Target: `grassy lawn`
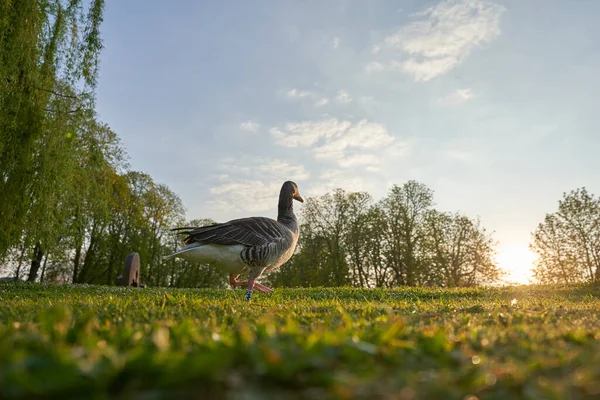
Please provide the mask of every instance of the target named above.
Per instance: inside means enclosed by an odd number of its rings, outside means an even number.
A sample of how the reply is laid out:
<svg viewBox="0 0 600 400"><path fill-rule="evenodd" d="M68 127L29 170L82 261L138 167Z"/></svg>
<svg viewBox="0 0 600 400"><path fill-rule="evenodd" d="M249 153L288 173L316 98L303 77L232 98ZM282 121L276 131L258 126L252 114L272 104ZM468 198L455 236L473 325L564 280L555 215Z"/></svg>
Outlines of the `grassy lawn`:
<svg viewBox="0 0 600 400"><path fill-rule="evenodd" d="M90 286L51 286L21 283L0 283L0 398L141 398L268 399L291 398L322 399L421 399L567 399L600 398L600 285L542 286L493 289L406 289L384 290L344 289L279 289L271 294L256 293L250 305L243 300L244 290L208 290L142 289Z"/></svg>

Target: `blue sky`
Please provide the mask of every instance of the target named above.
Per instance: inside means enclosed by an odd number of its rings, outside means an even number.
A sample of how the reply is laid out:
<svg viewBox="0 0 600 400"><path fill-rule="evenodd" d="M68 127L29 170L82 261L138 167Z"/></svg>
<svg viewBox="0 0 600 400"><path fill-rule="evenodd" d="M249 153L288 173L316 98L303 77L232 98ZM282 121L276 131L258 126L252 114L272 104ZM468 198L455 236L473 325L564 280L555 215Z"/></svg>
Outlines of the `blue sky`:
<svg viewBox="0 0 600 400"><path fill-rule="evenodd" d="M368 190L377 200L385 195L390 185L416 179L434 190L438 208L480 217L485 227L494 231L504 264L521 271L531 263L526 249L531 233L547 212L553 212L563 192L583 186L600 195L600 133L598 129L600 50L600 2L592 0L423 1L188 1L166 2L132 1L106 3L97 107L101 119L119 134L129 153L131 167L148 173L180 195L191 218L211 217L219 221L250 215L275 216L278 191L283 180L294 179L305 196L321 195L339 186L348 190Z"/></svg>

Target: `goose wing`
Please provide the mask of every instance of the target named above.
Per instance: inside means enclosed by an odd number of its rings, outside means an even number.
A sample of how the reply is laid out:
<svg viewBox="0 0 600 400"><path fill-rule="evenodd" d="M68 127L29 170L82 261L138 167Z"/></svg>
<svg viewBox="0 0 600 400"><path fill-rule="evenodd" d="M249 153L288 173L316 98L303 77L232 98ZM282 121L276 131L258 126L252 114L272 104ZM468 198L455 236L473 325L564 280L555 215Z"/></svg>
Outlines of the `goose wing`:
<svg viewBox="0 0 600 400"><path fill-rule="evenodd" d="M211 244L234 245L239 244L247 246L264 246L270 243L285 241L292 243L293 239L291 230L275 220L264 217L249 217L201 227L192 227L176 228L172 230L187 235L184 240L187 245L195 242L202 245Z"/></svg>

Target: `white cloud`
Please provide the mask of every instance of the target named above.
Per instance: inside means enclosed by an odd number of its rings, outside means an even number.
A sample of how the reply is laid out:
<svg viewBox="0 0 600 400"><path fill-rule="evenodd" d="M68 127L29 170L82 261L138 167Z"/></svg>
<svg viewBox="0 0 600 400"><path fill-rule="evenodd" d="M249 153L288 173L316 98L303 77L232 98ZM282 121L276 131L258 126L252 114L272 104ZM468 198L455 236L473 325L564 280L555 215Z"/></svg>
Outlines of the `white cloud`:
<svg viewBox="0 0 600 400"><path fill-rule="evenodd" d="M305 197L321 195L340 187L350 191L364 191L373 192L377 181L368 177L369 173L380 172L385 166L395 162L406 154L407 144L394 138L383 125L365 120L353 122L331 118L325 118L321 120L293 122L270 129L270 133L278 146L305 149L324 165L312 163L310 172L302 165L283 159L266 159L257 157L232 155L219 161L209 192L211 197L206 203L209 214L214 216L225 215L229 217L272 214L276 209L278 195L282 183L287 180L294 180L299 184L300 190Z"/></svg>
<svg viewBox="0 0 600 400"><path fill-rule="evenodd" d="M382 149L394 142L394 137L389 134L384 126L380 124L372 123L362 120L350 127L343 135L339 135L328 140L321 146L314 148L315 157L322 159L338 159L341 166L351 166L359 160L363 161L362 165L377 164L377 158L370 155L363 154L361 155L369 158L353 158L354 161L348 161L348 157L353 157L349 154L353 149L367 150ZM366 164L364 163L367 159L372 162Z"/></svg>
<svg viewBox="0 0 600 400"><path fill-rule="evenodd" d="M379 45L374 45L371 52L372 54L376 54L380 52L381 48Z"/></svg>
<svg viewBox="0 0 600 400"><path fill-rule="evenodd" d="M382 63L374 61L370 62L365 66L365 71L369 73L378 72L385 70L387 68Z"/></svg>
<svg viewBox="0 0 600 400"><path fill-rule="evenodd" d="M343 189L349 192L362 191L372 192L374 187L373 183L368 181L356 174L348 170L344 170L330 169L331 170L326 170L315 179L310 182L310 186L306 189L305 193L306 197L314 197L323 195L339 188Z"/></svg>
<svg viewBox="0 0 600 400"><path fill-rule="evenodd" d="M289 162L277 159L267 159L256 157L230 157L222 159L219 164L219 168L228 172L216 176L222 181L226 181L232 176L260 179L276 179L281 178L285 180L292 178L299 181L309 179L310 175L306 170L304 166L299 164L292 164Z"/></svg>
<svg viewBox="0 0 600 400"><path fill-rule="evenodd" d="M313 121L295 122L286 124L284 128L273 128L269 131L276 140L276 144L286 147L308 147L314 144L322 138L331 138L339 135L348 129L352 124L347 121L339 121L334 118L318 121Z"/></svg>
<svg viewBox="0 0 600 400"><path fill-rule="evenodd" d="M337 37L335 37L332 42L332 46L334 50L335 49L339 48L340 44L340 39Z"/></svg>
<svg viewBox="0 0 600 400"><path fill-rule="evenodd" d="M443 105L456 105L464 103L472 98L473 98L474 94L472 90L468 88L463 89L458 89L454 92L447 96L439 98L438 102Z"/></svg>
<svg viewBox="0 0 600 400"><path fill-rule="evenodd" d="M207 203L215 210L226 213L237 212L245 212L256 213L268 210L276 206L279 192L282 182L271 182L259 180L246 180L244 181L231 181L217 186L210 189L210 193L215 197Z"/></svg>
<svg viewBox="0 0 600 400"><path fill-rule="evenodd" d="M316 102L315 101L315 106L318 107L324 106L325 105L329 103L329 100L326 98L321 98L321 99Z"/></svg>
<svg viewBox="0 0 600 400"><path fill-rule="evenodd" d="M295 99L299 100L306 99L310 99L317 100L313 103L316 107L320 107L325 105L329 103L329 100L326 96L326 94L318 91L314 92L312 91L296 89L295 88L285 92L285 96L290 99ZM339 90L334 98L338 101L344 103L348 103L352 102L352 98L347 92L343 90Z"/></svg>
<svg viewBox="0 0 600 400"><path fill-rule="evenodd" d="M336 98L339 101L345 103L349 103L352 101L352 97L345 91L344 90L340 90Z"/></svg>
<svg viewBox="0 0 600 400"><path fill-rule="evenodd" d="M443 57L445 58L433 59L426 59L420 60L412 58L402 62L393 61L389 63L389 70L399 70L413 76L414 80L418 82L422 82L430 80L440 75L447 73L456 65L457 61L455 58L449 57Z"/></svg>
<svg viewBox="0 0 600 400"><path fill-rule="evenodd" d="M399 158L406 157L410 152L411 147L409 142L403 141L395 141L394 143L386 147L384 151L384 157L395 158L393 159Z"/></svg>
<svg viewBox="0 0 600 400"><path fill-rule="evenodd" d="M309 179L310 175L303 165L299 165L291 164L285 161L273 159L260 164L255 170L263 173L267 177L273 176L282 178L282 184L284 180L288 180L303 181Z"/></svg>
<svg viewBox="0 0 600 400"><path fill-rule="evenodd" d="M396 143L394 138L383 125L363 120L353 123L332 118L322 120L289 123L283 127L276 127L269 130L278 145L286 147L303 147L310 148L316 159L328 162L332 162L343 168L358 167L370 167L375 168L379 163L379 158L372 152L378 152L388 154L390 148L405 147L405 145ZM389 155L400 156L398 152Z"/></svg>
<svg viewBox="0 0 600 400"><path fill-rule="evenodd" d="M298 183L308 181L310 174L303 165L293 164L284 160L241 157L221 159L220 168L227 171L227 174L215 175L218 183L210 188L211 200L207 202L213 210L224 213L258 213L276 208L279 193L282 183L289 179Z"/></svg>
<svg viewBox="0 0 600 400"><path fill-rule="evenodd" d="M348 168L346 167L364 166L373 167L379 163L379 158L372 154L366 154L357 154L346 157L339 160L340 167ZM377 171L378 169L376 166L375 168Z"/></svg>
<svg viewBox="0 0 600 400"><path fill-rule="evenodd" d="M466 58L474 48L490 42L500 34L500 16L506 10L503 6L484 0L445 0L426 10L412 15L415 20L395 33L386 37L382 45L387 48L399 51L403 59L390 61L384 64L375 62L367 65L366 69L369 73L384 70L400 70L407 74L412 76L415 81L427 81L448 72Z"/></svg>
<svg viewBox="0 0 600 400"><path fill-rule="evenodd" d="M292 89L286 92L286 96L289 98L297 98L312 97L314 93L307 91L295 89Z"/></svg>
<svg viewBox="0 0 600 400"><path fill-rule="evenodd" d="M257 132L261 125L256 122L250 120L240 124L240 129L249 132Z"/></svg>

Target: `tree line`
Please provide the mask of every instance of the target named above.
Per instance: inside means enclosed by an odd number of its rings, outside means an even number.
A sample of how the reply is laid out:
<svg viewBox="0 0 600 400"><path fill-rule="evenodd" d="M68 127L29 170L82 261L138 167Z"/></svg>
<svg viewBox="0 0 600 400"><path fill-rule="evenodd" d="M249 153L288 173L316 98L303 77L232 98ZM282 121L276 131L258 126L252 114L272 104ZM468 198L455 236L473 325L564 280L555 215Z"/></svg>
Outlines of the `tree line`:
<svg viewBox="0 0 600 400"><path fill-rule="evenodd" d="M474 286L496 282L504 275L494 262L496 244L479 220L464 215L438 211L433 206L433 192L422 183L410 181L402 185L394 185L385 198L376 203L367 192L348 193L340 189L320 197L308 199L302 211L301 233L297 253L288 263L270 277L271 284L281 286L337 286L346 285L360 287L427 286L451 287L456 286ZM535 280L540 283L570 283L600 281L600 199L583 187L563 194L556 212L548 213L532 234L530 247L536 256L533 273Z"/></svg>
<svg viewBox="0 0 600 400"><path fill-rule="evenodd" d="M210 219L185 221L185 210L179 197L163 184L155 182L150 175L129 168L126 153L116 133L96 116L94 99L101 48L100 30L104 0L7 0L0 3L0 173L0 270L17 278L32 281L113 284L126 255L136 250L142 258L142 281L153 286L198 287L225 287L226 277L209 266L189 263L180 259L162 260L162 256L180 248L180 239L169 232L171 227L184 225L199 226L215 222ZM433 192L422 183L411 181L392 187L386 197L376 202L368 193L339 190L306 201L301 218L301 235L295 256L277 272L267 277L275 286L326 286L387 287L403 285L470 286L494 282L502 275L494 262L495 242L478 220L458 213L441 212L434 207ZM563 195L556 213L548 214L532 235L531 249L538 255L534 276L541 282L575 282L600 279L600 200L582 188Z"/></svg>
<svg viewBox="0 0 600 400"><path fill-rule="evenodd" d="M302 211L300 236L297 253L288 263L270 277L273 284L280 286L344 286L369 287L418 286L474 286L493 282L500 278L501 272L494 262L495 243L490 233L483 228L479 220L457 213L442 212L434 208L433 191L423 184L415 181L409 181L402 185L393 185L386 197L376 203L367 192L347 192L341 189L320 197L307 199Z"/></svg>

